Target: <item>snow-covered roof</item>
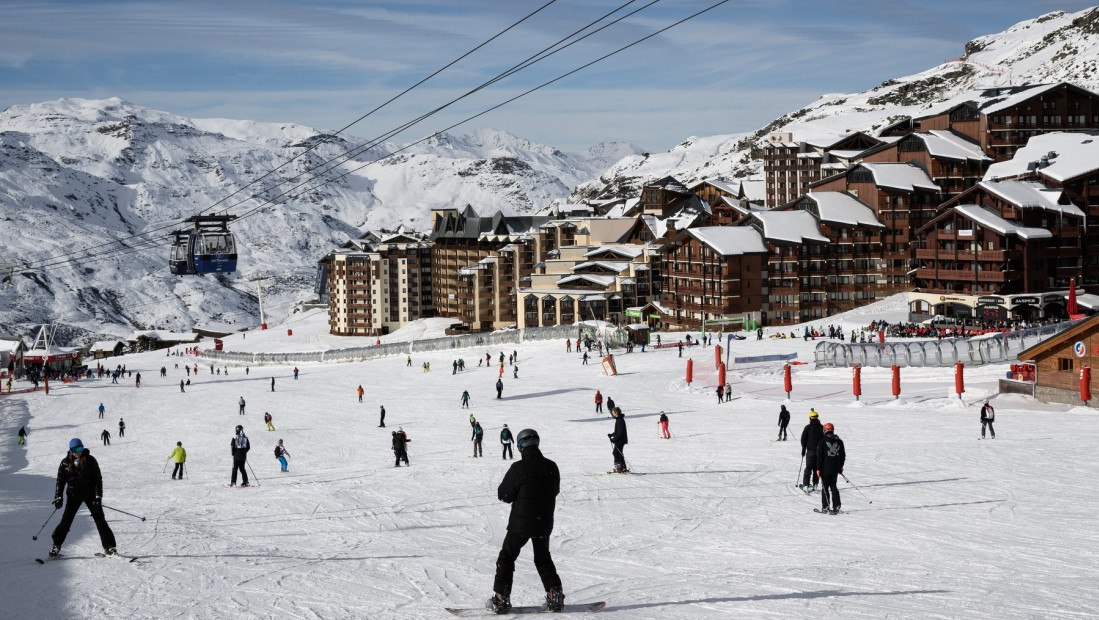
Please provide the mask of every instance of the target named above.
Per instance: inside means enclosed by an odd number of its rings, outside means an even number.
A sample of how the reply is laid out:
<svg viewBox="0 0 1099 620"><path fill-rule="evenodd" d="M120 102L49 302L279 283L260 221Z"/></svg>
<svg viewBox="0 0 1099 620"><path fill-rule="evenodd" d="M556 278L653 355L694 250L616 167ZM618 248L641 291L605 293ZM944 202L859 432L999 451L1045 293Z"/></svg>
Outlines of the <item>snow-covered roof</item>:
<svg viewBox="0 0 1099 620"><path fill-rule="evenodd" d="M643 249L637 246L631 246L627 247L621 246L601 246L595 248L584 254L586 258L598 254L608 252L628 258L634 258L642 254Z"/></svg>
<svg viewBox="0 0 1099 620"><path fill-rule="evenodd" d="M143 336L166 342L168 341L185 342L196 342L201 338L200 334L194 333L178 333L165 330L147 330L143 331L134 331L126 340L135 340Z"/></svg>
<svg viewBox="0 0 1099 620"><path fill-rule="evenodd" d="M706 180L699 183L699 185L708 184L722 191L735 195L739 194L739 183L737 182L721 180Z"/></svg>
<svg viewBox="0 0 1099 620"><path fill-rule="evenodd" d="M608 286L614 283L617 277L613 275L591 274L577 274L564 277L555 282L557 286L580 281L589 281L604 286Z"/></svg>
<svg viewBox="0 0 1099 620"><path fill-rule="evenodd" d="M989 115L1014 106L1031 98L1060 87L1062 83L1052 83L1048 84L1042 84L1014 89L1012 93L1002 98L995 98L988 102L982 104L981 110L984 114Z"/></svg>
<svg viewBox="0 0 1099 620"><path fill-rule="evenodd" d="M1054 180L1063 182L1094 171L1099 170L1099 136L1080 133L1051 133L1031 137L1026 146L1018 149L1011 160L996 163L991 165L984 176L985 180L1021 176L1033 169L1043 176ZM1041 165L1043 158L1047 158L1048 165Z"/></svg>
<svg viewBox="0 0 1099 620"><path fill-rule="evenodd" d="M991 210L979 205L961 205L954 207L954 210L977 223L985 227L1005 235L1014 235L1025 240L1044 238L1052 238L1053 234L1048 230L1041 228L1022 227L1016 223L1004 219Z"/></svg>
<svg viewBox="0 0 1099 620"><path fill-rule="evenodd" d="M924 169L913 164L905 163L860 163L859 165L870 171L873 175L877 186L911 192L917 189L925 189L940 192L940 187L932 181Z"/></svg>
<svg viewBox="0 0 1099 620"><path fill-rule="evenodd" d="M621 272L629 268L629 263L624 261L589 261L587 262L579 263L570 268L570 271L576 272L591 267L600 267L617 272Z"/></svg>
<svg viewBox="0 0 1099 620"><path fill-rule="evenodd" d="M810 212L799 210L789 211L767 211L752 214L762 223L764 236L769 241L778 241L799 244L807 242L818 242L829 243L829 239L820 233L817 219Z"/></svg>
<svg viewBox="0 0 1099 620"><path fill-rule="evenodd" d="M98 341L89 346L88 350L93 352L98 351L113 351L117 345L121 344L125 346L125 342L121 340L106 340L102 341Z"/></svg>
<svg viewBox="0 0 1099 620"><path fill-rule="evenodd" d="M14 352L18 350L23 343L22 340L16 340L0 339L0 351L10 352Z"/></svg>
<svg viewBox="0 0 1099 620"><path fill-rule="evenodd" d="M829 151L830 156L846 159L854 158L864 151L864 149L838 149Z"/></svg>
<svg viewBox="0 0 1099 620"><path fill-rule="evenodd" d="M829 192L811 192L806 194L806 198L813 200L817 205L820 221L831 223L845 224L853 226L868 226L885 228L883 224L878 220L873 209L856 198L845 192L827 191Z"/></svg>
<svg viewBox="0 0 1099 620"><path fill-rule="evenodd" d="M930 130L932 131L915 133L925 144L930 155L937 158L965 161L993 161L982 149L979 144L962 135L952 131L938 130Z"/></svg>
<svg viewBox="0 0 1099 620"><path fill-rule="evenodd" d="M1076 206L1071 204L1059 204L1059 200L1063 194L1063 190L1047 187L1040 183L1032 181L982 181L978 185L993 194L1021 208L1038 208L1084 218L1084 212Z"/></svg>
<svg viewBox="0 0 1099 620"><path fill-rule="evenodd" d="M745 197L750 201L759 201L765 199L765 179L747 179L741 181L741 187Z"/></svg>
<svg viewBox="0 0 1099 620"><path fill-rule="evenodd" d="M709 226L711 227L689 228L685 232L708 246L721 255L725 256L767 252L767 247L759 233L752 228L732 226Z"/></svg>
<svg viewBox="0 0 1099 620"><path fill-rule="evenodd" d="M1076 297L1077 304L1082 307L1093 310L1099 309L1099 295L1084 293L1079 293ZM1066 301L1067 299L1067 293L1066 295Z"/></svg>

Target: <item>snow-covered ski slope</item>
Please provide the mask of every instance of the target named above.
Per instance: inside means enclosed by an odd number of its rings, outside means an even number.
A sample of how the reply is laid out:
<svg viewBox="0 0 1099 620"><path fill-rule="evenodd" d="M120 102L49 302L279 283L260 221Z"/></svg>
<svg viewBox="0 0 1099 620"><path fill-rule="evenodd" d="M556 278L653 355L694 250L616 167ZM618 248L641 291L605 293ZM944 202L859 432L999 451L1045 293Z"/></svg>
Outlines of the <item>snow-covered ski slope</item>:
<svg viewBox="0 0 1099 620"><path fill-rule="evenodd" d="M496 370L476 367L485 349L459 351L471 368L452 376L450 352L414 356L411 369L403 356L357 364L303 365L295 382L291 367L229 367L229 375L211 375L207 364L182 395L178 387L188 360L153 352L119 359L142 374L142 387L105 380L51 385L51 393L0 397L0 573L4 618L400 618L442 618L446 607L479 606L491 593L495 559L505 533L509 507L496 499L496 488L509 463L501 462L496 437L501 426L538 429L544 453L560 465L562 482L551 548L570 603L607 600L606 618L1079 618L1099 615L1095 586L1099 573L1099 503L1093 489L1097 414L1088 409L1044 405L1019 397L995 397L997 440L979 441L978 405L1006 369L996 366L967 371L965 401L953 397L951 369L904 369L901 401L890 396L888 370L865 369L862 403L850 396L850 371L795 366L790 442L776 442L778 408L785 398L777 365L730 371L734 402L716 404L712 349L691 348L681 360L674 349L617 355L618 377L565 352L563 340L519 344L519 380L506 369L504 399L495 399ZM146 522L108 510L121 553L141 557L135 564L95 559L35 564L46 552L57 514L35 542L30 539L51 513L55 471L71 437L81 437L104 469L104 504L148 518ZM813 405L847 443L847 475L866 497L841 481L844 516L815 515L820 499L794 489L800 461L797 439ZM611 468L610 417L594 413L594 390L614 399L626 414L631 439L625 454L637 476L598 476ZM263 333L226 339L229 348L301 350L311 338L308 318ZM231 431L240 422L253 441L250 462L260 486L229 489ZM537 605L543 596L528 547L519 559L512 601L517 605ZM82 509L62 552L88 557L101 548L92 521ZM809 360L814 343L797 340L736 341L736 355L795 352ZM486 433L485 458L471 459L470 425L458 397L466 388ZM399 426L408 432L411 467L393 468L389 432ZM841 318L848 325L898 318L895 300ZM187 479L173 482L166 460L178 440L188 449ZM289 473L281 474L272 447L282 437L291 455ZM659 439L657 419L661 409L669 414L672 440ZM695 383L684 384L685 358L694 358ZM272 412L277 432L263 431L263 412ZM16 430L27 425L28 447L16 446ZM115 435L109 448L96 440L105 427ZM387 408L386 428L378 428L378 405ZM126 438L116 436L119 416L127 422ZM247 400L246 416L236 413L240 396ZM367 390L363 404L356 402L359 383Z"/></svg>

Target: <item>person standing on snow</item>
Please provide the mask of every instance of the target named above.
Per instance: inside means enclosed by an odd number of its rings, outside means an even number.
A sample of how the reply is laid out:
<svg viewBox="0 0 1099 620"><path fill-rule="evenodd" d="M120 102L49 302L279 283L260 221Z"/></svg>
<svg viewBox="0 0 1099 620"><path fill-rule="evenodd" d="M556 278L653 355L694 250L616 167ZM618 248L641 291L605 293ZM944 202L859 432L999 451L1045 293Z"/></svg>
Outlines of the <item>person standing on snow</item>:
<svg viewBox="0 0 1099 620"><path fill-rule="evenodd" d="M623 473L628 472L624 455L624 447L628 442L627 431L624 416L619 407L611 410L612 417L615 418L615 428L614 432L608 434L610 441L614 446L612 453L614 460L614 473Z"/></svg>
<svg viewBox="0 0 1099 620"><path fill-rule="evenodd" d="M511 431L508 428L507 424L504 424L500 434L500 441L503 447L502 459L509 459L513 458L512 446L513 438Z"/></svg>
<svg viewBox="0 0 1099 620"><path fill-rule="evenodd" d="M104 446L109 446L110 442L111 434L105 428L101 434L101 438Z"/></svg>
<svg viewBox="0 0 1099 620"><path fill-rule="evenodd" d="M100 420L104 417L105 409L105 408L103 404L104 403L100 403L98 410Z"/></svg>
<svg viewBox="0 0 1099 620"><path fill-rule="evenodd" d="M817 475L816 458L815 450L823 436L824 432L819 419L819 414L812 408L809 416L810 422L804 427L801 437L802 456L805 460L805 471L800 489L807 492L814 489L819 481L819 475ZM809 486L812 478L812 487Z"/></svg>
<svg viewBox="0 0 1099 620"><path fill-rule="evenodd" d="M474 428L473 426L471 440L474 444L473 449L473 456L476 457L480 456L483 457L483 448L482 444L483 438L483 429L479 423L475 423Z"/></svg>
<svg viewBox="0 0 1099 620"><path fill-rule="evenodd" d="M358 398L358 402L363 402L364 389L360 384L357 389Z"/></svg>
<svg viewBox="0 0 1099 620"><path fill-rule="evenodd" d="M250 443L243 430L243 426L237 425L235 430L236 434L231 440L231 453L233 457L233 467L230 486L236 486L237 472L239 471L242 477L242 487L249 487L246 465L247 453L250 449Z"/></svg>
<svg viewBox="0 0 1099 620"><path fill-rule="evenodd" d="M528 540L532 542L534 562L546 594L546 606L551 611L561 611L564 605L564 597L561 580L556 570L549 548L549 538L552 533L556 498L560 490L560 473L556 463L544 457L539 448L539 436L534 429L523 429L516 438L521 459L510 467L498 489L498 499L512 505L506 535L496 563L496 572L493 586L494 594L488 603L489 609L498 614L507 613L511 608L510 597L516 560Z"/></svg>
<svg viewBox="0 0 1099 620"><path fill-rule="evenodd" d="M120 438L124 437L125 425L125 424L122 418L120 418L119 425L119 434Z"/></svg>
<svg viewBox="0 0 1099 620"><path fill-rule="evenodd" d="M668 428L669 421L667 416L664 411L661 411L658 423L661 427L662 433L662 438L669 439L670 437L669 426Z"/></svg>
<svg viewBox="0 0 1099 620"><path fill-rule="evenodd" d="M288 472L288 464L285 458L290 456L288 451L284 447L282 439L279 439L274 449L274 453L281 465L281 472Z"/></svg>
<svg viewBox="0 0 1099 620"><path fill-rule="evenodd" d="M991 433L991 438L995 439L996 435L994 430L993 423L995 416L994 408L990 404L988 399L985 399L980 412L981 430L981 437L984 438L986 427Z"/></svg>
<svg viewBox="0 0 1099 620"><path fill-rule="evenodd" d="M238 402L239 408L238 415L245 415L245 410L246 404L245 399L241 396ZM273 390L273 378L272 380L272 392Z"/></svg>
<svg viewBox="0 0 1099 620"><path fill-rule="evenodd" d="M821 497L822 501L822 512L828 512L833 515L838 514L841 506L841 500L837 484L838 475L842 474L846 455L843 441L834 434L834 426L831 422L823 426L824 435L816 450L816 469L822 483Z"/></svg>
<svg viewBox="0 0 1099 620"><path fill-rule="evenodd" d="M184 464L186 460L186 451L182 446L181 442L177 442L176 447L170 455L169 458L174 460L174 467L172 477L173 480L177 479L177 473L178 475L178 479L183 480L183 474Z"/></svg>
<svg viewBox="0 0 1099 620"><path fill-rule="evenodd" d="M399 467L402 459L406 465L409 465L406 444L411 441L400 426L397 431L392 431L392 448L396 458L395 467Z"/></svg>
<svg viewBox="0 0 1099 620"><path fill-rule="evenodd" d="M781 405L778 422L779 429L778 440L785 441L787 440L787 427L790 421L791 416L785 405Z"/></svg>
<svg viewBox="0 0 1099 620"><path fill-rule="evenodd" d="M385 411L384 405L383 405L381 406L380 407L380 420L379 427L385 427L384 421L386 412Z"/></svg>
<svg viewBox="0 0 1099 620"><path fill-rule="evenodd" d="M598 388L594 397L595 407L596 413L603 413L603 396Z"/></svg>
<svg viewBox="0 0 1099 620"><path fill-rule="evenodd" d="M270 388L272 392L275 392L275 379L273 376L271 379L271 383Z"/></svg>
<svg viewBox="0 0 1099 620"><path fill-rule="evenodd" d="M18 445L26 445L26 439L27 433L25 429L25 426L21 426L18 432ZM506 424L505 427L506 429Z"/></svg>
<svg viewBox="0 0 1099 620"><path fill-rule="evenodd" d="M103 485L101 471L96 460L84 447L80 439L75 438L70 441L69 451L60 463L56 480L54 504L56 510L65 507L60 523L52 533L53 544L48 557L57 557L70 529L76 513L82 503L86 505L95 523L104 551L108 555L116 555L116 543L114 535L105 518L102 506ZM61 498L64 491L67 503Z"/></svg>
<svg viewBox="0 0 1099 620"><path fill-rule="evenodd" d="M185 393L184 382L185 381L181 379L180 382L180 389L181 393Z"/></svg>
<svg viewBox="0 0 1099 620"><path fill-rule="evenodd" d="M717 397L719 404L723 402L724 392L724 385L718 385L716 389Z"/></svg>
<svg viewBox="0 0 1099 620"><path fill-rule="evenodd" d="M469 402L470 398L468 390L464 390L461 396L461 408L469 408Z"/></svg>
<svg viewBox="0 0 1099 620"><path fill-rule="evenodd" d="M731 402L731 395L732 393L731 384L727 383L725 385L725 402Z"/></svg>
<svg viewBox="0 0 1099 620"><path fill-rule="evenodd" d="M273 424L273 419L270 413L265 411L264 418L266 425L268 431L272 431L276 430Z"/></svg>
<svg viewBox="0 0 1099 620"><path fill-rule="evenodd" d="M607 408L608 413L613 412L616 407L614 400L608 396L606 400Z"/></svg>
<svg viewBox="0 0 1099 620"><path fill-rule="evenodd" d="M501 399L502 397L503 384L501 379L498 378L498 380L496 383L497 399Z"/></svg>

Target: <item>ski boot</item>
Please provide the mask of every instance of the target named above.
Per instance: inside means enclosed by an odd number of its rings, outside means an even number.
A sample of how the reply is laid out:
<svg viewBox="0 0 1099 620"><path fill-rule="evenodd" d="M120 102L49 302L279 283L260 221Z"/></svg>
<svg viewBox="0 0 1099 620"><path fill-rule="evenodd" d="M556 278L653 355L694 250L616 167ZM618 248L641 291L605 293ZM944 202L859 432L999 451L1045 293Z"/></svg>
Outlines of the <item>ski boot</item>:
<svg viewBox="0 0 1099 620"><path fill-rule="evenodd" d="M248 483L243 483L240 485L243 489L245 487L249 487L252 486Z"/></svg>
<svg viewBox="0 0 1099 620"><path fill-rule="evenodd" d="M113 556L117 555L117 552L115 547L108 547L110 548L105 548L105 555L108 556Z"/></svg>
<svg viewBox="0 0 1099 620"><path fill-rule="evenodd" d="M60 546L54 545L49 552L48 555L51 558L57 558L60 554Z"/></svg>
<svg viewBox="0 0 1099 620"><path fill-rule="evenodd" d="M496 614L505 614L509 612L511 608L510 600L509 596L497 593L495 593L488 601L486 606L488 610Z"/></svg>
<svg viewBox="0 0 1099 620"><path fill-rule="evenodd" d="M564 600L565 596L561 587L559 586L553 586L546 594L546 607L551 612L559 612L563 610L564 606Z"/></svg>
<svg viewBox="0 0 1099 620"><path fill-rule="evenodd" d="M838 508L834 508L830 510L827 512L831 515L836 515L839 513L839 509Z"/></svg>

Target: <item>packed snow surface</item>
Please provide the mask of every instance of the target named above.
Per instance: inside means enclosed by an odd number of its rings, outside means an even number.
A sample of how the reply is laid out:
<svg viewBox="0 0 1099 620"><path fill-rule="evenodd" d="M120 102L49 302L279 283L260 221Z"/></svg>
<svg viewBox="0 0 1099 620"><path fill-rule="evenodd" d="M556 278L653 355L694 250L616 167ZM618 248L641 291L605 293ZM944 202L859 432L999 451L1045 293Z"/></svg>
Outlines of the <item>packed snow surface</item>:
<svg viewBox="0 0 1099 620"><path fill-rule="evenodd" d="M953 369L903 369L901 400L890 395L888 369L864 369L862 401L852 398L850 370L794 366L792 399L786 401L778 364L731 368L732 402L717 404L713 348L665 349L615 355L619 375L610 377L556 340L425 354L350 364L302 365L296 381L291 367L228 367L228 374L212 374L206 360L184 394L178 387L193 359L152 352L111 360L143 375L140 389L132 378L51 385L51 391L0 397L0 497L0 569L6 618L447 618L444 607L479 607L491 594L495 560L505 533L509 507L496 499L496 488L511 462L501 460L497 438L500 427L538 429L544 454L561 466L562 484L551 547L569 603L607 600L606 618L1012 618L1095 617L1099 610L1093 591L1099 572L1098 501L1092 487L1096 438L1095 414L1088 408L1044 405L1023 397L994 396L1004 366L967 369L964 399L953 395ZM90 557L101 548L90 516L81 508L62 554L86 559L35 564L49 549L55 514L35 543L31 537L50 515L56 470L71 437L82 438L104 470L104 505L145 517L146 521L107 510L121 553L140 557L134 564ZM841 480L843 515L814 514L821 501L795 489L801 461L798 439L811 406L846 440L848 485ZM287 351L326 348L316 316L256 334L227 338L226 348ZM610 476L612 419L593 410L596 388L624 410L631 438L625 454L635 474ZM252 439L253 488L227 488L231 466L229 441L238 422ZM754 339L733 342L733 356L795 352L808 362L814 341ZM537 604L544 598L528 546L517 561L513 603ZM835 320L847 327L898 317L904 305L893 297ZM478 356L518 353L519 379L505 369L503 399L495 399L496 368L477 367ZM997 409L997 440L979 441L978 406L989 395ZM394 468L389 433L401 426L410 435L410 467ZM172 481L167 460L177 440L188 450L186 480ZM469 413L485 427L485 458L471 458ZM793 413L790 442L776 442L778 405L785 403ZM280 473L272 448L281 437L291 454L289 473ZM662 410L670 417L671 440L660 439L656 420ZM418 324L416 338L438 335L438 326ZM694 383L684 383L686 358L694 359ZM29 445L17 446L14 434L26 424ZM467 370L451 374L455 354L466 359ZM96 441L104 427L115 435L109 447ZM277 432L264 431L263 412L271 412ZM463 389L473 396L469 412L458 406ZM379 405L387 409L386 428L378 428ZM126 437L116 436L119 417L127 421Z"/></svg>

